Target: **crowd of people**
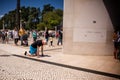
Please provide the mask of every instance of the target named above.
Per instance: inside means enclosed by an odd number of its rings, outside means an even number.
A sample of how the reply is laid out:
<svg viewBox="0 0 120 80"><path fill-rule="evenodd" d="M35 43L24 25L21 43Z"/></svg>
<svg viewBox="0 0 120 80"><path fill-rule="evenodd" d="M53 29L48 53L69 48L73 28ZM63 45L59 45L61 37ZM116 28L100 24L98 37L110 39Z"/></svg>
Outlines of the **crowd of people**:
<svg viewBox="0 0 120 80"><path fill-rule="evenodd" d="M13 39L13 35L12 31L8 31L7 29L5 30L0 31L0 39L2 43L7 43L5 44L9 43L9 40Z"/></svg>
<svg viewBox="0 0 120 80"><path fill-rule="evenodd" d="M43 51L43 45L47 45L51 47L54 47L53 42L54 44L54 39L57 39L58 40L56 45L62 45L63 34L61 30L59 30L55 32L49 32L49 30L48 29L41 33L38 33L40 32L36 30L28 31L23 28L25 27L20 27L19 31L16 26L13 30L7 30L9 29L1 30L0 31L0 42L4 44L9 44L9 40L15 41L14 42L14 43L17 47L18 45L18 41L20 41L20 45L23 46L28 46L28 38L32 38L33 41L31 45L30 46L30 52L29 50L30 55L34 55L38 56L39 54L39 47L41 47L41 51ZM114 52L114 58L120 60L120 31L114 31L113 36L114 50L113 54ZM24 54L27 55L27 54L26 50ZM41 38L42 37L44 38Z"/></svg>
<svg viewBox="0 0 120 80"><path fill-rule="evenodd" d="M46 30L43 32L42 33L36 30L28 31L23 28L25 27L20 27L19 31L16 26L13 30L7 30L9 29L1 30L0 33L0 42L4 44L9 44L9 40L14 41L14 43L17 47L18 45L21 46L28 46L29 42L28 44L28 38L32 38L32 41L34 42L30 43L29 52L29 54L26 50L24 54L25 55L38 56L40 51L39 52L39 47L41 47L41 51L43 51L43 45L48 45L50 47L54 47L54 46L53 44L55 39L59 40L58 41L56 45L62 45L62 39L63 35L61 34L63 34L61 30L59 30L55 32L56 31L52 32L48 31L50 30ZM17 43L20 42L20 45Z"/></svg>

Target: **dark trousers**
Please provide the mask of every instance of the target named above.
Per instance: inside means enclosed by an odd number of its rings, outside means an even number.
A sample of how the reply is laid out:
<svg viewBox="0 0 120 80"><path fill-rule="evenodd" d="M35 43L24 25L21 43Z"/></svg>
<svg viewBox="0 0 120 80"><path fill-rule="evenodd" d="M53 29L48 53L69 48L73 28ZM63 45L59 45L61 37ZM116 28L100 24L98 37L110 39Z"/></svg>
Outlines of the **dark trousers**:
<svg viewBox="0 0 120 80"><path fill-rule="evenodd" d="M60 42L62 46L62 39L58 39L57 45L59 45Z"/></svg>
<svg viewBox="0 0 120 80"><path fill-rule="evenodd" d="M15 44L19 43L18 42L18 38L15 38L14 41Z"/></svg>

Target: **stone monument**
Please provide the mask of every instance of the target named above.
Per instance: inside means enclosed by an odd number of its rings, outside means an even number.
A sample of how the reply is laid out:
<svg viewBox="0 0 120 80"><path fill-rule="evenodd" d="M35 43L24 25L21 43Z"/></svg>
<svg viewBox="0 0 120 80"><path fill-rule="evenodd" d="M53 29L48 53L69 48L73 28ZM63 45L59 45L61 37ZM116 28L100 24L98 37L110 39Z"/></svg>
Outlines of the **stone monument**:
<svg viewBox="0 0 120 80"><path fill-rule="evenodd" d="M113 55L113 45L112 38L113 30L113 26L110 19L109 15L103 2L103 0L64 0L64 9L63 26L63 43L64 41L63 49L63 53L68 54L72 54L89 55Z"/></svg>

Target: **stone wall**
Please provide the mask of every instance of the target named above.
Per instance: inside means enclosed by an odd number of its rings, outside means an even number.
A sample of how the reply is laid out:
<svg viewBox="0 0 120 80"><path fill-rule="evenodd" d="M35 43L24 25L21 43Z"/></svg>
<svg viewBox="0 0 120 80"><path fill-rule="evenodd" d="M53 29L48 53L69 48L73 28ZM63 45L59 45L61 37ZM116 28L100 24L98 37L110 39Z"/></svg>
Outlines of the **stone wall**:
<svg viewBox="0 0 120 80"><path fill-rule="evenodd" d="M64 44L63 49L63 53L68 54L74 54L91 55L113 55L113 44L112 39L113 27L110 18L102 0L64 0L64 8L63 31L64 38L63 39Z"/></svg>

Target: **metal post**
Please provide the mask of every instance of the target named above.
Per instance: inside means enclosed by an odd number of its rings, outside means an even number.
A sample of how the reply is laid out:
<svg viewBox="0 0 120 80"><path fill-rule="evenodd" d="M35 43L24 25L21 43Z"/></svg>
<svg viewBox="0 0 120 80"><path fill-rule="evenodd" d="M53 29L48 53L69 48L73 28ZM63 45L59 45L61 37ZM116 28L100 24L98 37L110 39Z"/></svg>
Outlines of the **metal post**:
<svg viewBox="0 0 120 80"><path fill-rule="evenodd" d="M20 0L17 0L17 28L20 29Z"/></svg>

